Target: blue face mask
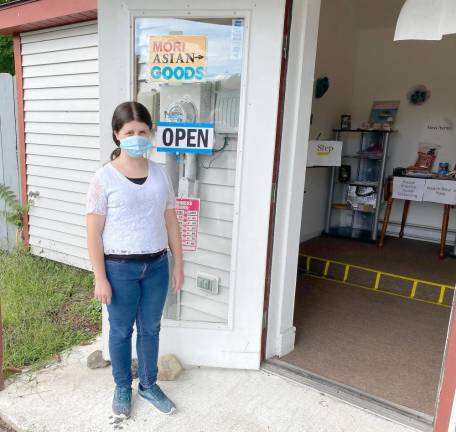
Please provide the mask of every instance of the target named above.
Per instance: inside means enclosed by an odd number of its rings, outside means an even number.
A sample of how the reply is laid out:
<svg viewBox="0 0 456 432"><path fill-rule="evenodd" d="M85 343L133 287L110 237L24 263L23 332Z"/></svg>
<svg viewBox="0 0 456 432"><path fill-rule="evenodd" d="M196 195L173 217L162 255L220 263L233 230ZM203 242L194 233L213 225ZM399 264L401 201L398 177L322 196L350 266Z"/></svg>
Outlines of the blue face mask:
<svg viewBox="0 0 456 432"><path fill-rule="evenodd" d="M144 137L138 136L131 136L120 140L120 147L125 150L126 150L129 155L133 157L140 157L148 150L153 146L150 140Z"/></svg>

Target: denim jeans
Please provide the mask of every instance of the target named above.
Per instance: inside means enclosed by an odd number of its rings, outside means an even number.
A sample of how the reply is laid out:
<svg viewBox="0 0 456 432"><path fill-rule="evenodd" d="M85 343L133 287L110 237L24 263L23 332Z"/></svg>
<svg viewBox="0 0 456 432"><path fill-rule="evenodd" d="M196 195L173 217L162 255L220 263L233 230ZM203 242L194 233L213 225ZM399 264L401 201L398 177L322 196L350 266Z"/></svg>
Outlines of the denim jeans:
<svg viewBox="0 0 456 432"><path fill-rule="evenodd" d="M111 304L107 305L110 326L109 335L109 348L115 384L119 386L131 386L132 382L131 366L133 326L136 320L137 337L136 344L138 363L138 374L141 385L146 388L154 385L157 377L157 364L160 324L169 282L169 267L167 253L151 260L124 260L118 261L106 258L105 262L106 274L112 289L112 297Z"/></svg>

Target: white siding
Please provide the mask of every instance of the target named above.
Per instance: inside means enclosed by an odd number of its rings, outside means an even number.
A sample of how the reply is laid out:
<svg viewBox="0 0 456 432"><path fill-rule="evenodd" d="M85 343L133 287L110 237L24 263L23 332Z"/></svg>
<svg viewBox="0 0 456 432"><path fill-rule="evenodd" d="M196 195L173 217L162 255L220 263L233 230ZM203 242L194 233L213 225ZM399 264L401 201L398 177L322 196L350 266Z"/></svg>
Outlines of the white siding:
<svg viewBox="0 0 456 432"><path fill-rule="evenodd" d="M237 141L233 135L223 152L214 156L200 155L198 163L199 196L201 204L198 251L184 253L184 267L185 279L178 303L169 301L169 309L165 311L165 316L171 319L178 317L180 320L205 322L224 323L228 322L228 316L230 296L230 280L233 226L237 148ZM198 272L212 275L219 278L219 293L215 295L206 293L196 286L196 277ZM146 91L150 89L149 85L144 78L145 68L141 62L139 70L138 87L140 92ZM161 164L166 164L164 154L153 151L151 158ZM215 148L220 148L224 143L224 137L216 134Z"/></svg>
<svg viewBox="0 0 456 432"><path fill-rule="evenodd" d="M85 230L85 193L92 174L100 166L97 23L86 23L21 34L22 53L26 142L27 190L40 193L30 211L30 244L33 253L83 268L89 268ZM201 208L199 240L199 251L185 254L185 282L180 298L180 319L194 321L227 322L230 293L230 276L237 146L236 140L231 139L225 151L212 161L211 156L200 156L200 163L211 168L199 169ZM197 271L217 276L220 282L219 295L207 294L195 287ZM159 162L165 162L156 152L153 157ZM217 147L221 146L221 137L217 137Z"/></svg>
<svg viewBox="0 0 456 432"><path fill-rule="evenodd" d="M98 38L96 21L25 33L21 34L24 98L27 177L27 192L40 192L29 212L30 242L32 253L83 268L90 268L86 244L85 217L85 196L90 178L100 163L99 126L98 57Z"/></svg>

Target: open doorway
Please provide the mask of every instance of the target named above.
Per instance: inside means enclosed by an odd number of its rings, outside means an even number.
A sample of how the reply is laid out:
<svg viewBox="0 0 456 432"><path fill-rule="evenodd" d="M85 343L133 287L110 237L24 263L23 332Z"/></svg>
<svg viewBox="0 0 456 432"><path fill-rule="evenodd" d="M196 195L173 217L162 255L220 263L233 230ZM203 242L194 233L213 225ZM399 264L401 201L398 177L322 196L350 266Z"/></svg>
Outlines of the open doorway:
<svg viewBox="0 0 456 432"><path fill-rule="evenodd" d="M456 67L452 54L456 49L456 36L448 36L438 42L393 42L394 28L403 1L377 2L373 0L322 0L318 41L310 140L341 142L341 167L320 167L318 161L307 168L301 232L301 245L295 297L294 324L296 328L295 349L281 360L331 381L351 387L373 397L433 417L456 276L456 262L451 257L455 240L456 222L451 212L453 182L448 175L456 162L456 139L454 128L456 113L453 79ZM329 150L315 143L317 156L326 157ZM391 204L389 223L385 223L387 203ZM384 247L378 247L383 227L385 236ZM434 176L440 169L442 177Z"/></svg>

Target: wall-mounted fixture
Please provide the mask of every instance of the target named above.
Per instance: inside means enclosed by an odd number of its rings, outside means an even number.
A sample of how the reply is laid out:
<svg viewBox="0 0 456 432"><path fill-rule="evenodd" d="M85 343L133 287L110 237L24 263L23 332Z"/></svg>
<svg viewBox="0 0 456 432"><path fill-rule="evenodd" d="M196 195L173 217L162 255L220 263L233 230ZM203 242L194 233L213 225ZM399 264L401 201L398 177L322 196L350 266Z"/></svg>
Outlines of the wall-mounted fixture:
<svg viewBox="0 0 456 432"><path fill-rule="evenodd" d="M324 95L328 90L330 86L330 82L328 77L321 77L323 78L319 78L316 80L315 89L315 97L318 99L324 96Z"/></svg>
<svg viewBox="0 0 456 432"><path fill-rule="evenodd" d="M424 104L430 98L431 92L426 86L422 85L417 85L410 90L407 95L407 98L410 104L415 106Z"/></svg>
<svg viewBox="0 0 456 432"><path fill-rule="evenodd" d="M453 0L407 0L402 8L398 18L394 39L395 41L406 40L441 40L443 35L456 33L456 2Z"/></svg>

